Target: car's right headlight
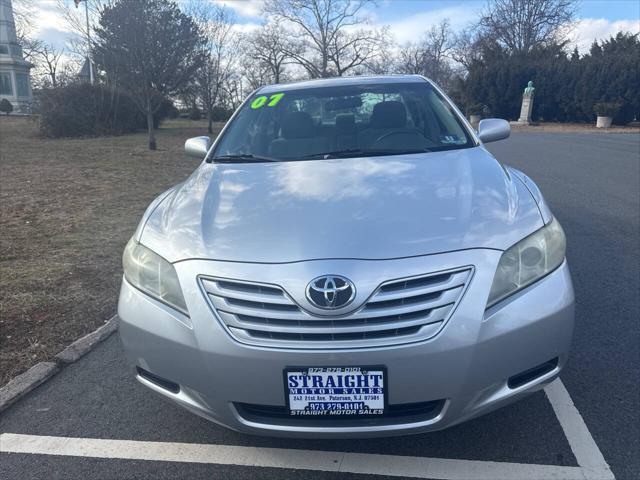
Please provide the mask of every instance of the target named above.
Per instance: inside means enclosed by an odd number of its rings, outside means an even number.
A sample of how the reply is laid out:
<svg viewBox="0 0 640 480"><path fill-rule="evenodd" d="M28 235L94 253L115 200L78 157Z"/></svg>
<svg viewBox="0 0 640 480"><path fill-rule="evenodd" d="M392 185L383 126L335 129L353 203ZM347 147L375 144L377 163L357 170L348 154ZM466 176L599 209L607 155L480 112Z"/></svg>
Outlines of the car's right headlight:
<svg viewBox="0 0 640 480"><path fill-rule="evenodd" d="M491 306L543 277L561 265L565 257L566 243L564 231L557 220L553 219L550 223L512 246L503 253L496 271L487 303L487 308Z"/></svg>
<svg viewBox="0 0 640 480"><path fill-rule="evenodd" d="M132 238L126 246L123 256L123 266L125 279L135 287L164 303L188 315L188 311L174 266L166 260L151 250L137 242Z"/></svg>

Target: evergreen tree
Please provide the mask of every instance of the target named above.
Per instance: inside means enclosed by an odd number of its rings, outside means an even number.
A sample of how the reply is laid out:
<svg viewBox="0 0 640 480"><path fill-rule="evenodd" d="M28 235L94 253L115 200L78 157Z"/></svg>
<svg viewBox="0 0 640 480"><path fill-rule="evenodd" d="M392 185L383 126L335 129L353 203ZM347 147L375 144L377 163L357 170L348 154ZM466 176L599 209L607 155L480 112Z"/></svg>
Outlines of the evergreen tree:
<svg viewBox="0 0 640 480"><path fill-rule="evenodd" d="M146 115L150 149L156 149L153 120L155 114L166 97L180 93L202 62L201 47L204 41L194 20L182 12L175 3L167 0L117 0L105 7L100 16L99 26L96 30L97 42L95 50L95 58L106 72L108 81L122 87L132 96L138 107Z"/></svg>

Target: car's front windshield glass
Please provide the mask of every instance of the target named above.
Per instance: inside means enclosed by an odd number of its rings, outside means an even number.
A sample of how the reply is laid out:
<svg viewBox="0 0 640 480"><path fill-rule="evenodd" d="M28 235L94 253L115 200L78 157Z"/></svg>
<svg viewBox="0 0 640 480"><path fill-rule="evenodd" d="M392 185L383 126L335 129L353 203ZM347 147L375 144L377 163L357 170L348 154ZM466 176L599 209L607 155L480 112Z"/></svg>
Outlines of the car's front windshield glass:
<svg viewBox="0 0 640 480"><path fill-rule="evenodd" d="M216 161L275 161L378 156L430 152L472 147L475 143L447 101L427 82L387 83L295 89L254 94L242 107L218 143L210 158Z"/></svg>

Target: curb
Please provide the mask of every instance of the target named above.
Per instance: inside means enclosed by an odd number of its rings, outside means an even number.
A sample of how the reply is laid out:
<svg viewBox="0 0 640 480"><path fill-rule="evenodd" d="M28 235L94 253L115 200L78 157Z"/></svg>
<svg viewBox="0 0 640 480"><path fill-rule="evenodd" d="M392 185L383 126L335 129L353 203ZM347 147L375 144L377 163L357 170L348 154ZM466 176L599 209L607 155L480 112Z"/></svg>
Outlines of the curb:
<svg viewBox="0 0 640 480"><path fill-rule="evenodd" d="M51 361L38 363L25 372L19 375L0 388L0 412L4 411L11 405L60 371L62 367L78 360L107 338L117 330L118 316L114 315L103 325L94 331L75 341L55 356Z"/></svg>
<svg viewBox="0 0 640 480"><path fill-rule="evenodd" d="M75 341L61 352L54 356L54 360L59 363L66 364L73 363L90 351L93 347L107 338L117 330L117 315L115 315L103 325L94 331Z"/></svg>
<svg viewBox="0 0 640 480"><path fill-rule="evenodd" d="M57 373L60 369L59 364L52 362L41 362L32 367L28 370L9 381L6 385L0 388L0 412L1 412L35 388Z"/></svg>

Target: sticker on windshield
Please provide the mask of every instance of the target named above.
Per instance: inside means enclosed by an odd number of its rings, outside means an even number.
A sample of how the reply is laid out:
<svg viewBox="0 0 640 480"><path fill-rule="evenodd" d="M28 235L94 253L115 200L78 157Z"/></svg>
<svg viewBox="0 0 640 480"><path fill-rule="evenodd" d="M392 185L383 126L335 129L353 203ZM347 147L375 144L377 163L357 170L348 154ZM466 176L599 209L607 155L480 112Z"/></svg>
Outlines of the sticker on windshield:
<svg viewBox="0 0 640 480"><path fill-rule="evenodd" d="M463 139L453 135L446 134L444 135L440 135L439 138L441 144L462 144L466 143L466 139Z"/></svg>
<svg viewBox="0 0 640 480"><path fill-rule="evenodd" d="M269 107L273 107L277 105L284 95L284 93L277 93L269 96L259 96L254 99L251 104L251 109L257 109L261 108L266 105Z"/></svg>

